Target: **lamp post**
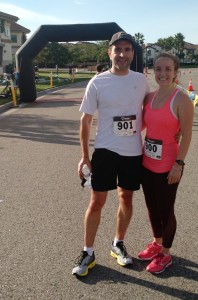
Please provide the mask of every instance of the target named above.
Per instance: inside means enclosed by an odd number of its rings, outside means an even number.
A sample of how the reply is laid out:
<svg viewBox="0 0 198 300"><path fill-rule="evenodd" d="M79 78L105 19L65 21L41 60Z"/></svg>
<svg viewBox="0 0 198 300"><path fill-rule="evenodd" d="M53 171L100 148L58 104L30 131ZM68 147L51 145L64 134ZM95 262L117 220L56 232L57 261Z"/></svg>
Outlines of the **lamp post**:
<svg viewBox="0 0 198 300"><path fill-rule="evenodd" d="M145 61L145 67L147 71L147 48L144 50L146 50Z"/></svg>
<svg viewBox="0 0 198 300"><path fill-rule="evenodd" d="M149 73L148 72L147 59L147 47L145 47L145 74Z"/></svg>

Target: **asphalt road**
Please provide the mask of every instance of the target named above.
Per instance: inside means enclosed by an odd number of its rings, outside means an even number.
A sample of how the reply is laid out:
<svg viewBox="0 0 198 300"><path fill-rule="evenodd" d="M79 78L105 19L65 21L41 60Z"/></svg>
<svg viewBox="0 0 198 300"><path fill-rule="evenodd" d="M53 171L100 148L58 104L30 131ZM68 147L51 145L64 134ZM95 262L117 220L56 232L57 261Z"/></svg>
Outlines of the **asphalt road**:
<svg viewBox="0 0 198 300"><path fill-rule="evenodd" d="M197 183L198 165L197 159L198 139L198 107L195 108L195 114L191 147L186 161L185 172L178 193L176 204L176 211L178 226L172 252L174 261L173 266L160 275L154 276L145 271L146 263L139 261L137 255L151 239L152 235L145 206L143 195L141 190L134 194L134 214L126 238L126 244L128 251L134 258L134 263L131 267L125 268L120 267L110 255L111 242L114 237L117 202L116 192L110 192L107 202L103 211L101 223L95 243L96 265L85 278L79 279L71 274L74 260L81 250L83 245L83 220L89 197L89 189L82 190L77 174L77 165L81 155L79 144L79 106L84 92L85 84L81 83L42 96L33 103L11 109L0 115L0 151L1 155L0 218L0 299L7 300L32 300L109 299L118 300L123 299L158 300L181 299L185 300L198 299L198 268L197 201L198 187ZM148 74L148 81L153 89L155 85L152 74ZM183 75L186 79L186 85L191 75Z"/></svg>

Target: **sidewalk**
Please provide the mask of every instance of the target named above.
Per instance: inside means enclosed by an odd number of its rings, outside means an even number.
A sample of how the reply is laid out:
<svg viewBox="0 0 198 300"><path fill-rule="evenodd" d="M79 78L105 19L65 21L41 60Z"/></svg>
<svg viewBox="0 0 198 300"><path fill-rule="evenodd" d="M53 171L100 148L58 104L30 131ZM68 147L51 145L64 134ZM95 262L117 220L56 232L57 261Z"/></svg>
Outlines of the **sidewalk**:
<svg viewBox="0 0 198 300"><path fill-rule="evenodd" d="M75 83L72 83L66 86L56 87L42 91L37 93L37 99L42 96L47 95L49 95L59 90L62 90L66 88L70 88L72 87L81 85L81 82L76 82L78 83L73 82ZM0 114L3 113L11 108L15 107L14 106L13 101L11 101L2 105L0 105ZM29 102L30 105L33 102ZM20 105L19 106L20 108Z"/></svg>

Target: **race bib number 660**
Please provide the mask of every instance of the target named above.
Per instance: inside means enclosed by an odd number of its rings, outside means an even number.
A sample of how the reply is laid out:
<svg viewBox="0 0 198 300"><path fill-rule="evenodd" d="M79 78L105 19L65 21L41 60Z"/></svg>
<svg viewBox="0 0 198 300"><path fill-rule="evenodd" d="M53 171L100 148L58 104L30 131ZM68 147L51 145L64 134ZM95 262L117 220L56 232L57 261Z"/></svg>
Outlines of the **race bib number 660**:
<svg viewBox="0 0 198 300"><path fill-rule="evenodd" d="M150 139L146 137L145 140L144 147L144 151L145 155L153 159L160 160L161 160L162 156L162 141L160 140Z"/></svg>

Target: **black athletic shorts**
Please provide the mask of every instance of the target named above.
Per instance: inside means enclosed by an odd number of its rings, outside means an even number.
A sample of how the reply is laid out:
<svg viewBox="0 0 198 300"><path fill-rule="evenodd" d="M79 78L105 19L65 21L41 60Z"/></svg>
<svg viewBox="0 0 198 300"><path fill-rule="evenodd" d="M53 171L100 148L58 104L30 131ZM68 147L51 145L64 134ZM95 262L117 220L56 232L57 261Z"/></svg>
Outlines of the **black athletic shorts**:
<svg viewBox="0 0 198 300"><path fill-rule="evenodd" d="M142 155L138 156L122 156L116 153L106 149L95 149L93 154L91 163L92 165L92 186L93 190L98 191L107 191L117 189L117 186L127 190L135 191L140 189L141 178L142 168Z"/></svg>

